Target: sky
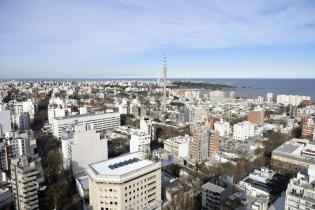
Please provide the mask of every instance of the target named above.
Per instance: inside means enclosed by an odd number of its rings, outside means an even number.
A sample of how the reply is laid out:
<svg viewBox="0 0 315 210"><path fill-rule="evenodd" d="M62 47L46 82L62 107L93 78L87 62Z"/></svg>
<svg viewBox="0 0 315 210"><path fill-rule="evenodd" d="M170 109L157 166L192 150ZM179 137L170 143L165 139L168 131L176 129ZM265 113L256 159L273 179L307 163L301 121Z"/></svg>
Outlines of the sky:
<svg viewBox="0 0 315 210"><path fill-rule="evenodd" d="M74 78L147 77L154 78L162 76L163 53L167 56L168 77L195 78L315 78L315 0L88 0L27 0L0 0L0 78Z"/></svg>

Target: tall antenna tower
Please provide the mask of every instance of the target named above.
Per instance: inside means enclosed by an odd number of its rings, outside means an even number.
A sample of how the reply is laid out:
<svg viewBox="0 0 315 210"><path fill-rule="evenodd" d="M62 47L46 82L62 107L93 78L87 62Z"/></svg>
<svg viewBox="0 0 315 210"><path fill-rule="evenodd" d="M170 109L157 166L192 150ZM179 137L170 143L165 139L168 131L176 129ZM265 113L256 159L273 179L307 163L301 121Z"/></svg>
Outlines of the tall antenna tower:
<svg viewBox="0 0 315 210"><path fill-rule="evenodd" d="M163 90L163 112L166 112L166 89L167 83L166 85L167 81L167 66L166 57L164 53L163 60L163 75L164 79Z"/></svg>

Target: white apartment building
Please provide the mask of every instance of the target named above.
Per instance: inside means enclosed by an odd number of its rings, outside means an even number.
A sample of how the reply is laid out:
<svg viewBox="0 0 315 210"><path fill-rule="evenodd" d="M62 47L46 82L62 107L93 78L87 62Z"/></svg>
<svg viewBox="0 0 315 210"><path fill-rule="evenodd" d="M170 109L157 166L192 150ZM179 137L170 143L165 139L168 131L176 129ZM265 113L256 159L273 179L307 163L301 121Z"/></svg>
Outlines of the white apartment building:
<svg viewBox="0 0 315 210"><path fill-rule="evenodd" d="M172 138L171 138L164 140L164 150L169 153L170 153L175 156L181 158L188 158L189 154L189 153L190 136L186 135L184 136L179 136Z"/></svg>
<svg viewBox="0 0 315 210"><path fill-rule="evenodd" d="M206 109L204 108L206 107L192 105L187 107L189 111L189 122L193 122L202 121L203 118L207 117L208 113Z"/></svg>
<svg viewBox="0 0 315 210"><path fill-rule="evenodd" d="M247 139L255 136L255 125L247 121L244 121L234 125L233 128L233 139L241 141L245 141Z"/></svg>
<svg viewBox="0 0 315 210"><path fill-rule="evenodd" d="M49 108L47 113L48 115L48 123L51 124L53 123L53 119L56 118L61 118L66 116L66 110L63 108L58 107L56 108Z"/></svg>
<svg viewBox="0 0 315 210"><path fill-rule="evenodd" d="M26 156L19 156L21 157L11 159L11 182L14 199L15 209L20 210L34 210L39 209L38 200L38 191L40 180L43 177L41 169L40 159L31 160Z"/></svg>
<svg viewBox="0 0 315 210"><path fill-rule="evenodd" d="M219 133L220 137L228 137L230 135L231 131L231 127L229 122L224 122L223 119L219 119L221 120L214 123L214 130L217 130Z"/></svg>
<svg viewBox="0 0 315 210"><path fill-rule="evenodd" d="M209 93L209 97L212 99L221 99L225 98L225 91L216 90L214 91L210 91Z"/></svg>
<svg viewBox="0 0 315 210"><path fill-rule="evenodd" d="M285 209L283 210L308 210L315 209L315 167L313 166L312 166L307 169L302 171L297 174L296 178L292 178L289 183L286 191L285 204Z"/></svg>
<svg viewBox="0 0 315 210"><path fill-rule="evenodd" d="M74 116L69 116L58 118L53 119L52 127L53 135L58 138L62 137L63 133L71 133L73 128L73 125L77 123L89 124L93 124L94 127L97 132L102 131L109 129L114 129L119 127L120 123L120 114L118 113L95 113L91 114L82 115Z"/></svg>
<svg viewBox="0 0 315 210"><path fill-rule="evenodd" d="M144 132L145 134L149 134L150 135L150 139L152 142L155 138L155 132L154 125L152 119L153 118L147 117L141 117L140 122L140 130Z"/></svg>
<svg viewBox="0 0 315 210"><path fill-rule="evenodd" d="M2 129L3 134L5 135L9 133L12 129L11 128L11 114L10 110L0 109L0 122Z"/></svg>
<svg viewBox="0 0 315 210"><path fill-rule="evenodd" d="M149 134L147 134L141 130L139 129L132 129L131 132L130 146L130 150L131 154L133 152L141 151L147 153L151 152L150 151L150 145L151 139Z"/></svg>
<svg viewBox="0 0 315 210"><path fill-rule="evenodd" d="M161 209L161 166L160 162L154 162L147 159L143 159L143 155L140 151L135 153L130 153L111 159L90 164L88 169L89 183L89 192L90 204L93 210L106 210L113 209L117 210L136 209L142 209L146 210Z"/></svg>
<svg viewBox="0 0 315 210"><path fill-rule="evenodd" d="M94 162L108 159L108 154L107 139L100 139L100 133L96 132L92 125L75 125L74 130L73 137L68 139L62 139L62 149L64 161L64 168L71 170L72 174L75 176L83 172L85 172L89 164Z"/></svg>
<svg viewBox="0 0 315 210"><path fill-rule="evenodd" d="M268 92L266 98L267 102L271 103L273 100L273 93L272 92Z"/></svg>
<svg viewBox="0 0 315 210"><path fill-rule="evenodd" d="M29 129L32 122L34 118L34 105L31 101L27 101L25 102L19 103L13 102L10 107L12 116L11 115L13 125L16 126L14 129L25 130ZM31 114L32 116L32 121L31 119Z"/></svg>
<svg viewBox="0 0 315 210"><path fill-rule="evenodd" d="M311 100L311 97L309 96L290 95L277 95L277 102L278 104L282 104L286 106L289 105L296 106L302 103L304 99L305 100Z"/></svg>

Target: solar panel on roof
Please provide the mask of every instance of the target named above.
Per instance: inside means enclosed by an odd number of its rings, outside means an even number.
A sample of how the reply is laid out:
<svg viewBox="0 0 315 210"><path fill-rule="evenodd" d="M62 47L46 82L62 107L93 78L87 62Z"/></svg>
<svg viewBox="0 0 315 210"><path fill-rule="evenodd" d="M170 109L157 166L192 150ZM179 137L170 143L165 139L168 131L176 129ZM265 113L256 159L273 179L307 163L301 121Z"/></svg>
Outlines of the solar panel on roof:
<svg viewBox="0 0 315 210"><path fill-rule="evenodd" d="M130 159L117 163L110 165L108 167L113 170L120 167L124 166L140 161L138 158L134 158Z"/></svg>

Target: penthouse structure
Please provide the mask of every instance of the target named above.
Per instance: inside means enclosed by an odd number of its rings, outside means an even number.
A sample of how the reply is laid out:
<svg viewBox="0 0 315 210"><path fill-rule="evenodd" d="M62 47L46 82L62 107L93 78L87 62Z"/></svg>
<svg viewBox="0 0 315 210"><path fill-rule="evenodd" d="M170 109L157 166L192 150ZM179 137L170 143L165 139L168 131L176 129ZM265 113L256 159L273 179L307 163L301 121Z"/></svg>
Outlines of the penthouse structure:
<svg viewBox="0 0 315 210"><path fill-rule="evenodd" d="M53 135L58 138L60 138L65 135L72 132L73 130L73 126L78 123L87 124L91 125L92 124L97 132L103 131L109 129L114 129L119 127L120 123L120 115L117 111L117 113L106 113L100 112L102 113L97 113L81 115L69 116L58 118L53 119L52 128Z"/></svg>
<svg viewBox="0 0 315 210"><path fill-rule="evenodd" d="M90 204L93 210L99 210L114 209L118 210L133 209L148 209L146 210L161 209L161 166L160 162L154 162L147 159L143 159L143 155L140 151L135 153L130 153L111 159L90 164L88 169L89 183L89 190Z"/></svg>
<svg viewBox="0 0 315 210"><path fill-rule="evenodd" d="M283 144L276 149L272 152L272 161L277 161L291 165L294 165L300 167L308 167L312 165L315 165L315 145L313 141L310 141L306 139L297 139L295 138Z"/></svg>
<svg viewBox="0 0 315 210"><path fill-rule="evenodd" d="M315 209L315 167L311 166L310 168L300 171L295 178L292 178L289 183L286 191L285 204L285 209L283 210L306 210Z"/></svg>

